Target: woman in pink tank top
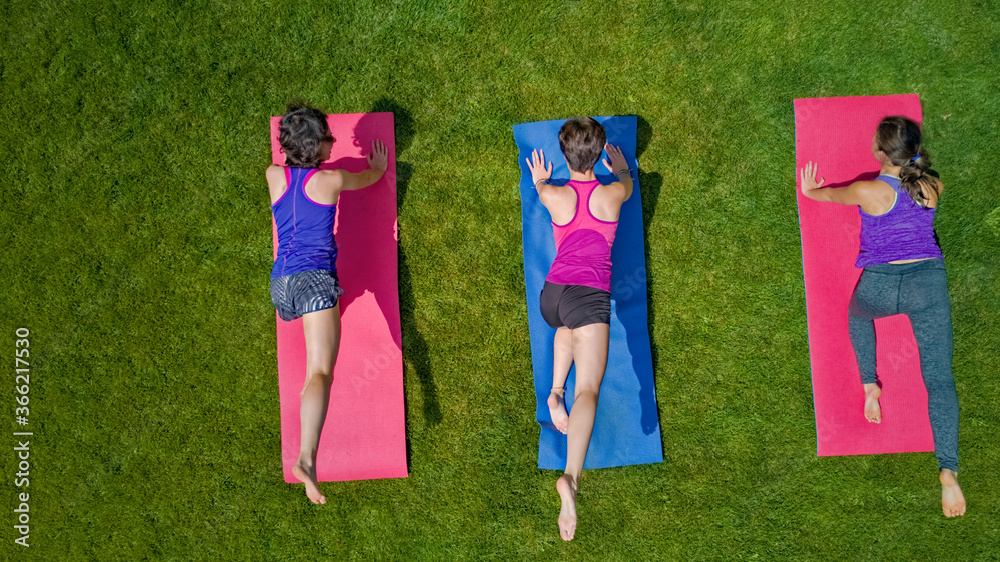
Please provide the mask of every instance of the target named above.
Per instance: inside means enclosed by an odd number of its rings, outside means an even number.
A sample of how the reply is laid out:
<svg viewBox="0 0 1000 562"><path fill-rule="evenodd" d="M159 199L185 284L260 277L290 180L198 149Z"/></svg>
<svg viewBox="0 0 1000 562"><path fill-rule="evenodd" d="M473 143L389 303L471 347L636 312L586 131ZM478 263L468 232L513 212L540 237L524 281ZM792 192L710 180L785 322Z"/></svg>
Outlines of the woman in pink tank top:
<svg viewBox="0 0 1000 562"><path fill-rule="evenodd" d="M541 151L534 151L528 164L540 200L551 215L557 254L542 291L541 304L543 318L556 330L554 341L553 382L548 404L553 425L567 435L567 461L564 474L557 480L556 487L562 502L558 523L562 540L573 540L577 521L575 500L580 477L593 429L600 387L606 367L609 347L611 250L622 204L630 197L633 185L625 159L619 148L606 144L606 134L602 126L590 117L568 119L559 132L560 145L571 173L567 185L551 185L552 166ZM593 169L605 148L610 159L602 162L620 180L607 185L599 184ZM570 368L576 363L576 384L572 410L567 414L564 399L564 387Z"/></svg>

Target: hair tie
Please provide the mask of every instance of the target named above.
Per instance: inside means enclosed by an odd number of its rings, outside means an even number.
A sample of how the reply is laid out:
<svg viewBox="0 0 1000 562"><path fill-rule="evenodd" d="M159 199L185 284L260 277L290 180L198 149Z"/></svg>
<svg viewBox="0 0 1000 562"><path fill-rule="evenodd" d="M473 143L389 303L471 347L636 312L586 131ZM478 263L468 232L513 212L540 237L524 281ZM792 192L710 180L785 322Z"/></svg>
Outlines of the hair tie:
<svg viewBox="0 0 1000 562"><path fill-rule="evenodd" d="M915 162L916 161L920 158L920 154L918 152L911 160L911 162Z"/></svg>

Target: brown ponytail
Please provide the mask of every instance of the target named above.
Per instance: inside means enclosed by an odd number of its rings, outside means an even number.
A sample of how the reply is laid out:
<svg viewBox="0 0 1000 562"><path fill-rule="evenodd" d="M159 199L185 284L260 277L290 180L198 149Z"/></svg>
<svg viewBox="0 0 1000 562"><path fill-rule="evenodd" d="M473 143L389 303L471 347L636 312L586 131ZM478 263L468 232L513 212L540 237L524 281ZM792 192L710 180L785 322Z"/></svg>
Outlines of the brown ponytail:
<svg viewBox="0 0 1000 562"><path fill-rule="evenodd" d="M926 208L932 197L936 199L942 187L940 180L926 173L932 164L926 151L921 145L921 132L919 127L914 121L902 116L891 116L883 119L879 124L876 131L876 145L888 158L893 165L901 167L900 176L900 187L918 204Z"/></svg>

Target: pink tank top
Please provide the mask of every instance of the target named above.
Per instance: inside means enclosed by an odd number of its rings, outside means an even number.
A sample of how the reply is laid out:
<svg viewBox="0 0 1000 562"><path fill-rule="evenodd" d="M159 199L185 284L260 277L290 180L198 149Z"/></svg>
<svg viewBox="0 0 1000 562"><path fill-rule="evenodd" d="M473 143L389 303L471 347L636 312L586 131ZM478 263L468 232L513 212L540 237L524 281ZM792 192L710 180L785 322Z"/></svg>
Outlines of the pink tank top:
<svg viewBox="0 0 1000 562"><path fill-rule="evenodd" d="M552 225L557 253L546 280L552 283L567 285L582 285L610 292L611 264L610 252L615 238L618 221L609 222L596 219L589 210L589 202L593 191L601 185L597 180L585 182L571 181L567 184L573 188L577 196L576 212L572 220L566 225Z"/></svg>

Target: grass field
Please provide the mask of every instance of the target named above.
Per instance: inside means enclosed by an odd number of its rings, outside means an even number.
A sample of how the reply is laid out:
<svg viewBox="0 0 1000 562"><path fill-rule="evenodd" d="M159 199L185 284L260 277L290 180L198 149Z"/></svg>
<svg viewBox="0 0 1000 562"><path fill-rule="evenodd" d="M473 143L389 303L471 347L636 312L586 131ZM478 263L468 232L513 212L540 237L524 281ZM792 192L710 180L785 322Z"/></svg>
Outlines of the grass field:
<svg viewBox="0 0 1000 562"><path fill-rule="evenodd" d="M995 2L918 1L910 3L755 1L597 3L589 1L217 2L13 2L0 6L0 134L3 206L0 215L3 349L12 357L16 327L31 330L31 538L28 550L14 544L14 437L5 437L2 560L536 559L661 560L992 560L1000 557L999 400L1000 198L991 182L999 159L1000 13ZM935 225L947 260L955 327L955 374L962 407L960 453L969 514L951 521L942 517L933 454L816 458L795 184L793 97L919 93L924 110L926 145L946 186ZM272 238L264 169L269 162L268 123L292 99L307 100L332 113L384 110L396 112L400 189L400 265L410 478L322 485L330 503L318 509L281 477L273 307L267 294ZM592 472L584 475L577 540L565 545L557 536L555 474L535 469L537 443L521 252L517 157L512 124L577 115L636 114L649 143L641 157L651 334L665 462ZM14 377L10 369L2 411L14 414Z"/></svg>

